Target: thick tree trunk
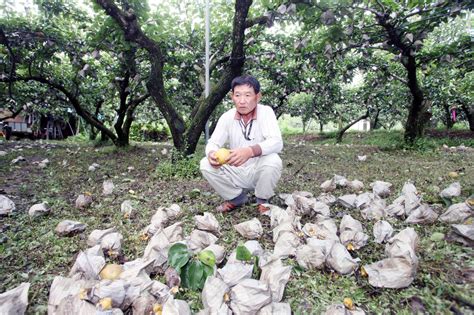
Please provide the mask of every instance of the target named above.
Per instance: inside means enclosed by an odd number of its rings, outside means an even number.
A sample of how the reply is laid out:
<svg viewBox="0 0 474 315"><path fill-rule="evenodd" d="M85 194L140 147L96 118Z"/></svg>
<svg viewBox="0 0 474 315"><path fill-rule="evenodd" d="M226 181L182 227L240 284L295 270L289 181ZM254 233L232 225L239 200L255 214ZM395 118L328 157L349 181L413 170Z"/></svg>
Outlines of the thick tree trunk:
<svg viewBox="0 0 474 315"><path fill-rule="evenodd" d="M381 109L377 108L376 109L375 113L370 121L370 128L371 130L375 130L380 128L379 120L380 110Z"/></svg>
<svg viewBox="0 0 474 315"><path fill-rule="evenodd" d="M423 136L425 128L431 116L429 110L431 106L431 102L424 99L424 95L419 86L416 73L417 70L416 61L413 56L409 55L410 56L402 56L407 59L403 64L407 70L408 80L408 86L412 95L412 102L409 111L408 117L405 126L405 132L404 137L406 142L413 143L415 139Z"/></svg>
<svg viewBox="0 0 474 315"><path fill-rule="evenodd" d="M452 120L450 107L446 105L443 106L443 107L445 114L445 120L444 118L445 125L448 130L452 128L454 124L453 120Z"/></svg>
<svg viewBox="0 0 474 315"><path fill-rule="evenodd" d="M461 107L465 114L468 121L470 130L473 131L474 131L474 105L470 105L470 106L463 103Z"/></svg>
<svg viewBox="0 0 474 315"><path fill-rule="evenodd" d="M347 125L339 131L336 140L336 142L339 143L341 142L344 134L349 128L361 120L365 119L369 117L369 112L367 109L367 112L363 115L359 117L358 118Z"/></svg>
<svg viewBox="0 0 474 315"><path fill-rule="evenodd" d="M408 116L405 125L405 132L404 137L406 142L411 143L417 138L423 136L425 127L431 115L428 111L432 103L426 100L417 80L417 66L414 52L410 46L403 42L402 37L404 34L387 20L391 17L387 14L377 12L376 18L381 26L385 29L392 45L399 50L402 54L401 62L407 71L408 85L410 91L412 95L412 101L409 110Z"/></svg>

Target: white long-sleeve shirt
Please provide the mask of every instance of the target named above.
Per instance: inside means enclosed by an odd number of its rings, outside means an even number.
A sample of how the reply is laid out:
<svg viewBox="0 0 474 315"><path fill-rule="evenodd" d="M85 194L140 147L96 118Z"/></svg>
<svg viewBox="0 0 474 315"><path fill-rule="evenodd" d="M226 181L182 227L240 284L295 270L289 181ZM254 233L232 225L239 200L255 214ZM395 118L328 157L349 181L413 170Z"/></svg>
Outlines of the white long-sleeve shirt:
<svg viewBox="0 0 474 315"><path fill-rule="evenodd" d="M213 133L209 140L205 150L207 156L211 151L215 151L227 144L228 144L230 149L249 147L259 144L261 151L261 155L267 155L273 153L280 153L283 147L283 143L281 134L276 117L271 107L258 104L256 108L256 118L253 119L251 131L249 135L250 140L246 140L243 134L242 127L235 108L230 109L221 116ZM254 163L255 158L252 158L243 165Z"/></svg>

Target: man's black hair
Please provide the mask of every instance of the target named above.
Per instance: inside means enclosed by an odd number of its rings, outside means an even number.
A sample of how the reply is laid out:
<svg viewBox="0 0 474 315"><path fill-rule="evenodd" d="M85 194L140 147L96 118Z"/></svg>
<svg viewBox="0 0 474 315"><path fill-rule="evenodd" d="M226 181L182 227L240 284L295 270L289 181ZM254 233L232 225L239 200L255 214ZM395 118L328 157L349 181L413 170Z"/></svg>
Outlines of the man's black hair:
<svg viewBox="0 0 474 315"><path fill-rule="evenodd" d="M258 80L254 77L249 75L244 75L234 78L231 84L231 89L233 93L236 86L247 85L251 86L254 90L254 91L257 95L260 91L260 84Z"/></svg>

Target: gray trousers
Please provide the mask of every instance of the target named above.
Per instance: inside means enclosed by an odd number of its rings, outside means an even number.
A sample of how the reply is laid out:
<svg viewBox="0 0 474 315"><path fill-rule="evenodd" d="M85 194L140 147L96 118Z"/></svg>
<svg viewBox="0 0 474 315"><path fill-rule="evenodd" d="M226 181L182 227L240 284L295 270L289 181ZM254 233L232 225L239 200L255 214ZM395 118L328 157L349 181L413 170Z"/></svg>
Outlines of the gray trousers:
<svg viewBox="0 0 474 315"><path fill-rule="evenodd" d="M274 190L281 175L282 167L282 162L278 154L274 153L268 155L256 157L254 162L237 167L226 165L216 168L212 167L206 157L201 160L200 165L201 172L208 182L221 197L226 200L231 200L240 195L243 190L255 190L255 197L262 199L268 199L274 195Z"/></svg>

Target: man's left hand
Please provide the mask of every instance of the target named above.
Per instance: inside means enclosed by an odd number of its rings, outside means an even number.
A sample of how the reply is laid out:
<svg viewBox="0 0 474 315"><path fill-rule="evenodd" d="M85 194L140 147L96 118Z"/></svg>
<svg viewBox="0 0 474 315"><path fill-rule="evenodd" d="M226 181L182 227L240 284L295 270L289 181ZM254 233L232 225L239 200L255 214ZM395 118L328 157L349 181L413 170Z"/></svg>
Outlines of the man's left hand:
<svg viewBox="0 0 474 315"><path fill-rule="evenodd" d="M249 159L253 157L253 152L251 148L250 147L246 147L244 148L239 148L231 150L227 164L231 165L232 166L240 166L246 162Z"/></svg>

